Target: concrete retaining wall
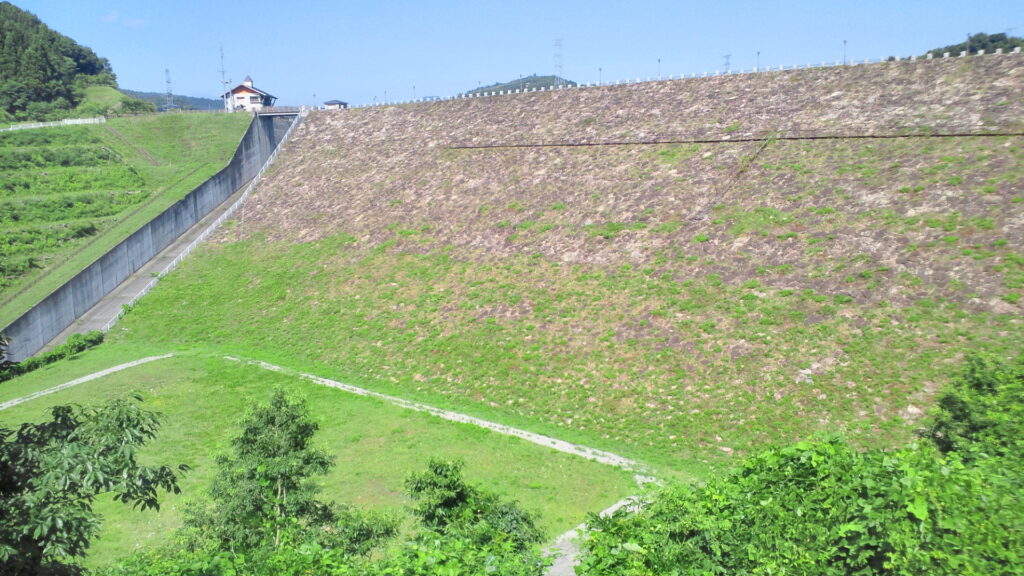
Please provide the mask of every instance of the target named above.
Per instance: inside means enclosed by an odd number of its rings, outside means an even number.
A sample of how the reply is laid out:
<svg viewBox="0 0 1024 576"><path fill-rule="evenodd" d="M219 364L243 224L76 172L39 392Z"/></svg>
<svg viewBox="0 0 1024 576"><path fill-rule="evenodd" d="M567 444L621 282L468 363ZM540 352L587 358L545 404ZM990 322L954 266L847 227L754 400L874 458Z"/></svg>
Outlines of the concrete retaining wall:
<svg viewBox="0 0 1024 576"><path fill-rule="evenodd" d="M227 166L90 265L0 332L6 334L11 340L8 352L8 360L20 361L33 355L121 283L255 176L294 120L295 116L274 116L254 119Z"/></svg>

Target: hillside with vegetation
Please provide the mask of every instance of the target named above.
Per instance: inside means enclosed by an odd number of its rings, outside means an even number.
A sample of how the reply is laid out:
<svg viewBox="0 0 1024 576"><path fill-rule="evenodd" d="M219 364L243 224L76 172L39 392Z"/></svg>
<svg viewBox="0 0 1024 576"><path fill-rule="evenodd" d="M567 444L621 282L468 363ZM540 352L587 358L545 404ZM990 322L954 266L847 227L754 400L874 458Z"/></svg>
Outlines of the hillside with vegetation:
<svg viewBox="0 0 1024 576"><path fill-rule="evenodd" d="M1024 282L1021 121L1021 58L1007 55L727 76L310 114L233 226L136 308L113 338L170 347L199 345L318 369L392 393L479 413L646 460L663 469L699 469L772 443L798 440L820 431L841 429L856 446L890 446L908 439L924 410L969 350L1013 351L1021 340L1020 306Z"/></svg>
<svg viewBox="0 0 1024 576"><path fill-rule="evenodd" d="M524 91L539 89L550 89L560 87L572 87L577 86L576 82L552 75L542 76L532 74L521 78L505 82L498 82L487 86L483 86L465 93L470 95L490 93Z"/></svg>
<svg viewBox="0 0 1024 576"><path fill-rule="evenodd" d="M310 113L237 217L135 307L97 349L4 383L0 400L23 397L134 357L150 362L0 413L0 426L43 419L41 409L134 392L166 414L166 426L146 460L192 468L174 486L199 499L187 506L173 493L160 513L128 511L107 497L94 503L107 520L89 563L110 575L227 574L542 574L537 544L638 488L629 473L386 404L329 388L355 385L621 454L670 484L604 520L591 517L581 575L768 571L806 573L1014 573L1020 541L1020 360L1024 282L1024 151L1021 56L995 55L739 75ZM0 523L0 541L19 530L30 545L68 531L35 530ZM34 459L3 449L0 460L31 480ZM275 386L305 395L310 408L270 391ZM406 506L400 521L380 511ZM325 449L308 442L321 429Z"/></svg>
<svg viewBox="0 0 1024 576"><path fill-rule="evenodd" d="M116 92L116 77L109 61L96 55L94 51L51 29L34 15L5 1L0 3L0 122L35 120L55 120L70 117L96 116L112 111L120 113L132 113L153 111L149 104Z"/></svg>
<svg viewBox="0 0 1024 576"><path fill-rule="evenodd" d="M227 164L250 120L246 115L151 115L113 119L103 124L0 132L0 326L5 326L46 295Z"/></svg>

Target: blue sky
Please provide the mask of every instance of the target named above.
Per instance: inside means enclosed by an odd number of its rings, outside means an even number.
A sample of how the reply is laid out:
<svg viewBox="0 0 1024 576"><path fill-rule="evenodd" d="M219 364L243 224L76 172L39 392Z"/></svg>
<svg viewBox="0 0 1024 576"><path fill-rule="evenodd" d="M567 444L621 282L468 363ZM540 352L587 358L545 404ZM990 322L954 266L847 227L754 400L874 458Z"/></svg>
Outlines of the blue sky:
<svg viewBox="0 0 1024 576"><path fill-rule="evenodd" d="M279 97L279 104L297 105L339 99L358 104L447 95L525 75L555 73L557 39L562 39L561 58L565 78L580 82L623 80L671 74L711 72L724 68L724 55L730 54L731 69L753 69L759 56L762 67L842 60L844 39L849 59L907 56L966 39L968 32L1024 34L1024 1L942 0L691 1L519 0L323 1L239 0L235 1L13 0L13 4L36 14L51 27L111 60L121 88L165 92L165 68L170 70L174 93L215 98L220 92L220 45L224 51L224 68L235 85L249 74L258 87Z"/></svg>

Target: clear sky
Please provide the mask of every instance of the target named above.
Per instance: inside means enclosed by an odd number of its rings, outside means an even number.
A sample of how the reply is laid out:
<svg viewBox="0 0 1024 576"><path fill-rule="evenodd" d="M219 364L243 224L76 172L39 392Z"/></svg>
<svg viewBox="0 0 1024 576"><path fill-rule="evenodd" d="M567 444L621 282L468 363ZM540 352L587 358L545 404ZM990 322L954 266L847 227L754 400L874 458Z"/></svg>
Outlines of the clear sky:
<svg viewBox="0 0 1024 576"><path fill-rule="evenodd" d="M165 92L165 68L170 70L174 94L217 98L220 93L221 45L228 78L236 85L249 74L257 87L279 97L278 104L295 105L338 99L355 104L449 95L530 74L554 74L560 38L563 77L583 83L653 77L695 73L723 70L727 53L732 69L749 69L760 63L761 67L842 60L845 39L848 59L907 56L965 40L969 32L1024 34L1024 0L805 0L801 1L579 0L372 0L356 1L210 0L12 0L15 5L39 16L46 24L109 59L123 89Z"/></svg>

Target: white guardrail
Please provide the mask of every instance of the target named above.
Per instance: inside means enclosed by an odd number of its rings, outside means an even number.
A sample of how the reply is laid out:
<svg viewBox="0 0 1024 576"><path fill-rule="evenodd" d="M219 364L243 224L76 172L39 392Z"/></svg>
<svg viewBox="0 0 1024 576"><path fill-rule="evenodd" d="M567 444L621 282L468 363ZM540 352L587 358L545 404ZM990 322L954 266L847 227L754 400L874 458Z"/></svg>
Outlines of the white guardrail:
<svg viewBox="0 0 1024 576"><path fill-rule="evenodd" d="M299 113L297 118L285 133L283 137L239 198L212 223L171 262L163 269L137 294L125 305L116 317L107 322L101 330L107 333L124 314L152 289L157 283L161 279L177 267L198 245L204 241L221 225L235 213L247 199L265 172L275 159L282 146L288 139L295 128L308 113L309 109L303 108Z"/></svg>
<svg viewBox="0 0 1024 576"><path fill-rule="evenodd" d="M840 61L802 64L794 65L764 66L748 69L730 70L699 73L673 75L591 83L582 83L574 85L562 85L551 87L525 87L520 89L483 92L469 92L438 99L447 101L501 96L525 93L544 92L623 85L672 80L678 80L742 74L758 74L807 69L850 66L888 62L891 58L881 58L875 59L868 58L860 60L852 59L845 62ZM922 60L961 58L972 56L986 56L985 50L972 55L964 51L956 56L947 52L937 56L930 53L923 57L914 56L890 60L900 62L910 62ZM400 100L354 105L350 108L368 108L410 104L429 101L427 100ZM997 49L988 55L1022 54L1021 48L1017 47L1008 53L1001 49Z"/></svg>

